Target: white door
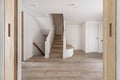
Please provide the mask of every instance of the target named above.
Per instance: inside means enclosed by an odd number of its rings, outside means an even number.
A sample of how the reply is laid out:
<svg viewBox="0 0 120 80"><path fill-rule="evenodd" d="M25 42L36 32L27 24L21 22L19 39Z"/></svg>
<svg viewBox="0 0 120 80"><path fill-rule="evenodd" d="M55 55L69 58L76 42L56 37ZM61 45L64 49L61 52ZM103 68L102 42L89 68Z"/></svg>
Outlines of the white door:
<svg viewBox="0 0 120 80"><path fill-rule="evenodd" d="M103 51L103 26L101 22L99 25L99 51L97 52L102 53Z"/></svg>
<svg viewBox="0 0 120 80"><path fill-rule="evenodd" d="M88 33L89 37L88 40L89 38L89 52L98 52L98 48L99 46L98 41L99 37L98 39L98 34L99 30L98 32L99 28L98 30L99 27L97 23L96 24L94 23L92 24L90 24L89 27L89 35Z"/></svg>

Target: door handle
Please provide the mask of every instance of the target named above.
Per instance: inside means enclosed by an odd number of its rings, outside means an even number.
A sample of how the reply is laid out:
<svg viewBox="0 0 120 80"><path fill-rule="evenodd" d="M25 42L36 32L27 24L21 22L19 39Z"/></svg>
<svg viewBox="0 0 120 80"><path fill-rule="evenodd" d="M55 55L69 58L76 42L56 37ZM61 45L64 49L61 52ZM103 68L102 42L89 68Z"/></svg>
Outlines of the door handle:
<svg viewBox="0 0 120 80"><path fill-rule="evenodd" d="M109 26L109 37L112 37L112 23L110 23Z"/></svg>
<svg viewBox="0 0 120 80"><path fill-rule="evenodd" d="M8 23L8 37L12 36L11 35L11 25L12 24Z"/></svg>

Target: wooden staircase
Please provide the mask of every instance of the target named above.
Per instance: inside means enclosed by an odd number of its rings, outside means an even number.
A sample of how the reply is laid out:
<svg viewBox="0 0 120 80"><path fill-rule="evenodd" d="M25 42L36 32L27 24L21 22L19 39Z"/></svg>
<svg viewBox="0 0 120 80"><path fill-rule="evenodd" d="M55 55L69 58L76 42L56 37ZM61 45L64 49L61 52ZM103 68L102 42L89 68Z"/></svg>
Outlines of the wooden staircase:
<svg viewBox="0 0 120 80"><path fill-rule="evenodd" d="M55 36L52 47L51 51L50 58L62 58L63 56L63 43L62 36L60 35L55 35Z"/></svg>

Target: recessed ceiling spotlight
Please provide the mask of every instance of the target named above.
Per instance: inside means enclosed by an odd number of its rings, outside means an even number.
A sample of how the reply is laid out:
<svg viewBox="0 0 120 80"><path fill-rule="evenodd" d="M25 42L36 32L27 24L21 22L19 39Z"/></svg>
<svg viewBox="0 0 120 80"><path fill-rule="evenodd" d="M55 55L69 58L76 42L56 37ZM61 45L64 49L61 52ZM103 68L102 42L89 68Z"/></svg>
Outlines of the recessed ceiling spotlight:
<svg viewBox="0 0 120 80"><path fill-rule="evenodd" d="M70 4L67 5L71 6L76 6L76 4L74 3Z"/></svg>
<svg viewBox="0 0 120 80"><path fill-rule="evenodd" d="M33 6L39 8L40 8L40 4L36 3L34 3L30 6Z"/></svg>
<svg viewBox="0 0 120 80"><path fill-rule="evenodd" d="M72 4L68 4L68 6L72 7L77 8L77 4L75 3L70 3Z"/></svg>

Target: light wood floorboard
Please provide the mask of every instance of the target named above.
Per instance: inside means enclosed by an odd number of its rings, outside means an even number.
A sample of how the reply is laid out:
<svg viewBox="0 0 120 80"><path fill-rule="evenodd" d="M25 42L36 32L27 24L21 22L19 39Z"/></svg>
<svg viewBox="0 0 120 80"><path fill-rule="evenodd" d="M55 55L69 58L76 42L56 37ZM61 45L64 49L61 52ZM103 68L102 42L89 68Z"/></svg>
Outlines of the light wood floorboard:
<svg viewBox="0 0 120 80"><path fill-rule="evenodd" d="M45 59L41 56L35 56L29 59L25 62L23 62L22 69L22 80L103 80L103 75L102 77L103 70L102 72L103 67L102 60L102 54L98 53L87 53L87 54L81 51L77 51L73 52L75 53L73 57L71 58L65 59L59 58Z"/></svg>

